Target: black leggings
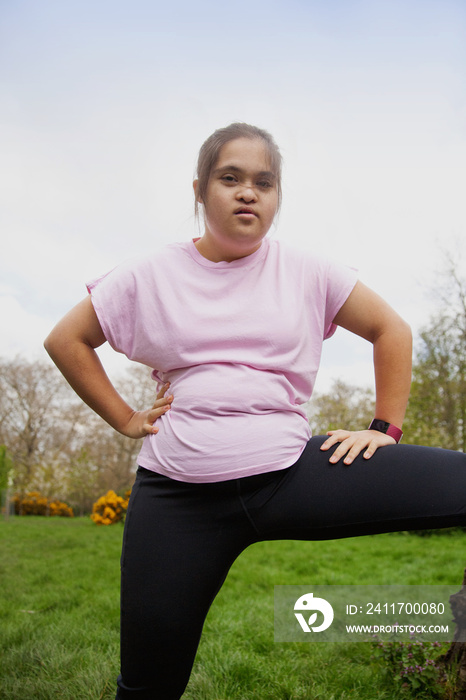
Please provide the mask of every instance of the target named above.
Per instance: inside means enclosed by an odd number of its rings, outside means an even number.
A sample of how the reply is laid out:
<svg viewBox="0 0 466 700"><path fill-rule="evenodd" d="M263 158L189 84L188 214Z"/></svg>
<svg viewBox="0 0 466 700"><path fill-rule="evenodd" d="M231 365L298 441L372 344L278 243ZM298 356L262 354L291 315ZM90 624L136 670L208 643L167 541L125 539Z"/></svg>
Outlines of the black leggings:
<svg viewBox="0 0 466 700"><path fill-rule="evenodd" d="M291 468L260 475L210 484L194 484L175 481L142 468L138 471L127 514L123 544L121 606L121 674L118 680L117 699L179 700L187 684L206 615L234 560L248 545L261 541L282 539L321 540L411 529L436 528L466 525L466 456L459 452L407 445L381 447L369 461L359 456L351 466L329 464L330 451L322 452L319 448L326 437L313 437L298 460Z"/></svg>

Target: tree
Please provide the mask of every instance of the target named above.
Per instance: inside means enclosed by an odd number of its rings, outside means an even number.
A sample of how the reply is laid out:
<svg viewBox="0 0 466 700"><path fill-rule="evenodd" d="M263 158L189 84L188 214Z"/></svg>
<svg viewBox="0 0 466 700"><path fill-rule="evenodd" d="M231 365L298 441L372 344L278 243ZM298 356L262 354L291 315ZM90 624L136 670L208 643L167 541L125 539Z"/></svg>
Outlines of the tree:
<svg viewBox="0 0 466 700"><path fill-rule="evenodd" d="M83 413L80 402L73 400L70 390L53 367L41 362L30 362L17 358L11 361L0 361L0 442L6 446L13 461L14 486L21 491L28 487L40 465L52 464L69 449Z"/></svg>
<svg viewBox="0 0 466 700"><path fill-rule="evenodd" d="M122 492L128 489L134 480L134 475L137 465L137 456L141 448L142 441L133 439L122 435L109 426L98 416L90 412L87 422L87 437L80 442L81 452L76 464L83 471L85 463L90 467L96 486L102 493L111 490ZM115 381L116 388L128 403L137 410L151 407L156 399L156 385L150 375L151 370L143 365L133 363L119 379Z"/></svg>
<svg viewBox="0 0 466 700"><path fill-rule="evenodd" d="M88 452L84 446L71 455L67 477L67 502L72 506L75 513L81 516L92 511L93 504L101 492L105 492L106 488L100 484L100 468L98 464L91 459Z"/></svg>
<svg viewBox="0 0 466 700"><path fill-rule="evenodd" d="M351 430L360 430L368 426L374 415L374 394L371 388L359 388L348 384L337 378L333 383L331 389L328 393L315 395L307 404L307 413L313 434L324 434L329 430L340 428Z"/></svg>
<svg viewBox="0 0 466 700"><path fill-rule="evenodd" d="M441 303L439 310L432 318L429 325L421 331L413 369L413 379L411 393L404 429L409 441L414 443L465 451L466 447L466 280L460 276L456 263L449 257L447 266L437 289L437 294Z"/></svg>
<svg viewBox="0 0 466 700"><path fill-rule="evenodd" d="M11 361L0 360L0 441L11 456L15 490L23 493L28 490L37 490L50 499L59 498L71 504L81 513L89 511L98 494L109 490L126 491L132 482L141 441L131 439L117 433L81 401L54 367L44 362L29 362L20 358ZM152 406L156 397L156 386L150 377L150 369L134 364L116 383L118 390L135 409Z"/></svg>
<svg viewBox="0 0 466 700"><path fill-rule="evenodd" d="M0 445L0 492L7 489L9 485L10 476L12 471L13 463L10 454L9 454L5 445Z"/></svg>
<svg viewBox="0 0 466 700"><path fill-rule="evenodd" d="M4 513L5 518L8 518L10 513L10 497L9 488L13 465L12 459L7 450L5 445L0 445L0 500L1 512Z"/></svg>

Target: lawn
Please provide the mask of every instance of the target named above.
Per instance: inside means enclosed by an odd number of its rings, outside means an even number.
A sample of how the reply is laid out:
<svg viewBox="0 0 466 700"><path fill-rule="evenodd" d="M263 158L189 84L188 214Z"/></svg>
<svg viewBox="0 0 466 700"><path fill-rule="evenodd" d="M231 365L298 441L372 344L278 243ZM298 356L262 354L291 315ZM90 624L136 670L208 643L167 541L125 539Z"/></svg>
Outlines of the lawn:
<svg viewBox="0 0 466 700"><path fill-rule="evenodd" d="M398 698L394 690L382 680L380 667L370 662L373 651L370 644L275 643L273 637L273 606L274 584L390 584L401 583L460 584L466 561L466 533L456 532L425 537L408 534L383 535L326 542L276 542L253 545L238 559L209 614L191 681L184 696L186 700L365 700ZM29 516L0 523L0 697L4 700L109 700L114 698L118 661L118 632L119 558L122 534L121 524L100 528L88 519L42 518Z"/></svg>

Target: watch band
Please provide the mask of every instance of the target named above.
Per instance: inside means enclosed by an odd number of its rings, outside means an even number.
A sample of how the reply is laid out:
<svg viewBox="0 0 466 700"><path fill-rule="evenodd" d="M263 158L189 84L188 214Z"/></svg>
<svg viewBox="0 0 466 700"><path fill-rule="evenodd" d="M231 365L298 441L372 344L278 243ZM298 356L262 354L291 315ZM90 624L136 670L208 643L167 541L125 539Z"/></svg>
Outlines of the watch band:
<svg viewBox="0 0 466 700"><path fill-rule="evenodd" d="M393 438L398 444L402 438L403 434L399 428L392 424L387 422L380 419L372 419L369 429L376 430L386 434Z"/></svg>

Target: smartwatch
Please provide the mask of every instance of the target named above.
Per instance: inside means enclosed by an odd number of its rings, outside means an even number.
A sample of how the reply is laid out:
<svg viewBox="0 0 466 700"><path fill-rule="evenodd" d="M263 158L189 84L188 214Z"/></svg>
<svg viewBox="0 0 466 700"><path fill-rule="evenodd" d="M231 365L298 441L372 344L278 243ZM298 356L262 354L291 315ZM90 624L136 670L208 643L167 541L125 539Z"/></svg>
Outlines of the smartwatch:
<svg viewBox="0 0 466 700"><path fill-rule="evenodd" d="M370 430L376 430L380 432L384 433L391 437L398 443L399 443L403 435L402 430L392 424L387 422L380 419L374 418L369 427Z"/></svg>

